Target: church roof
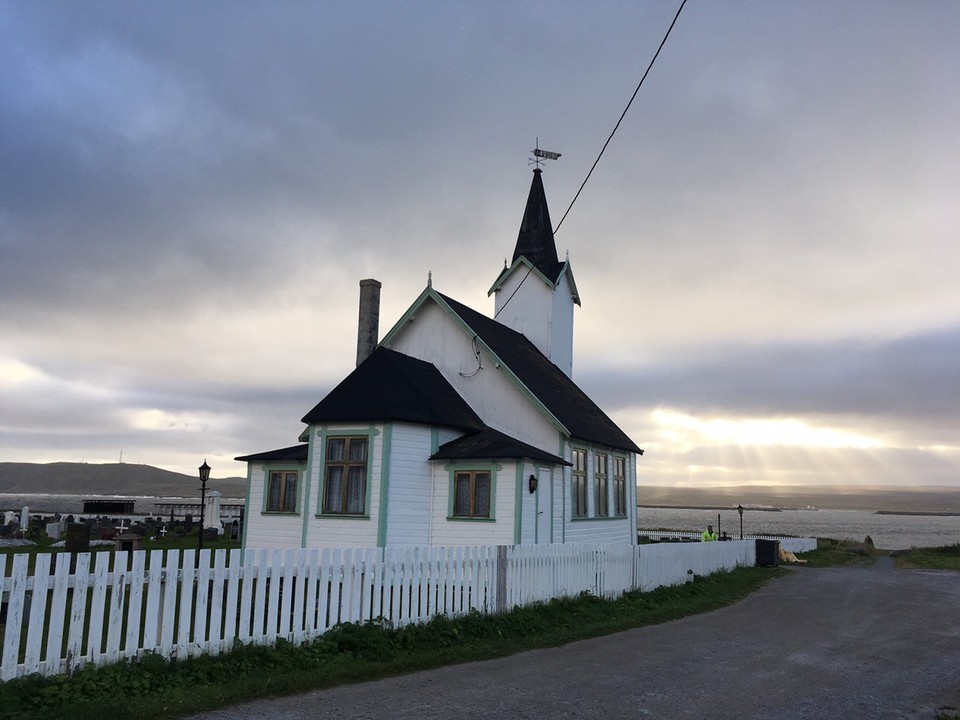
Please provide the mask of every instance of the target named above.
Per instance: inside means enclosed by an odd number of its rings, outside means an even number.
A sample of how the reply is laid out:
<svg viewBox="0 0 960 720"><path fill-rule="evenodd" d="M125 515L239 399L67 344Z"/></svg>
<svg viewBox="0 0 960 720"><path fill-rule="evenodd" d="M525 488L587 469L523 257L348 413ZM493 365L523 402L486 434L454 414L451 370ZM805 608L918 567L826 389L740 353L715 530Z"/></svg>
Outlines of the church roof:
<svg viewBox="0 0 960 720"><path fill-rule="evenodd" d="M308 444L305 443L294 446L238 457L234 460L246 462L292 462L301 463L306 462L308 455Z"/></svg>
<svg viewBox="0 0 960 720"><path fill-rule="evenodd" d="M522 442L490 427L475 433L471 433L441 445L436 453L431 456L430 460L447 459L505 459L526 458L538 462L560 465L568 465L572 464L559 457Z"/></svg>
<svg viewBox="0 0 960 720"><path fill-rule="evenodd" d="M642 454L642 450L557 366L550 361L537 347L522 334L430 288L425 296L421 296L421 301L431 294L440 299L486 345L520 382L574 438Z"/></svg>
<svg viewBox="0 0 960 720"><path fill-rule="evenodd" d="M514 264L522 255L550 281L556 283L565 264L558 259L551 221L541 176L542 172L540 168L536 168L527 201L512 261Z"/></svg>
<svg viewBox="0 0 960 720"><path fill-rule="evenodd" d="M483 430L484 424L472 409L432 364L394 351L384 347L379 347L311 410L301 420L307 424L346 422L394 421L447 427L468 431Z"/></svg>

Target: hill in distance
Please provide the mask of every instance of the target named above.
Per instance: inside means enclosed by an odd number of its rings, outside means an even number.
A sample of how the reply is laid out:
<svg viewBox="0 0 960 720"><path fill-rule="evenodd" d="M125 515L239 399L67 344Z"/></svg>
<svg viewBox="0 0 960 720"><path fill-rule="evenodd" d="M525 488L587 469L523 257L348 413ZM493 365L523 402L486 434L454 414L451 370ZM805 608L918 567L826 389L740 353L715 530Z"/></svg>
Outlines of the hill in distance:
<svg viewBox="0 0 960 720"><path fill-rule="evenodd" d="M0 462L0 492L14 494L115 495L126 496L191 497L198 494L200 484L199 477L170 471L147 465L118 463L102 464L63 462L42 464L32 463ZM207 483L207 490L217 490L225 497L245 497L246 479L241 477L211 478Z"/></svg>

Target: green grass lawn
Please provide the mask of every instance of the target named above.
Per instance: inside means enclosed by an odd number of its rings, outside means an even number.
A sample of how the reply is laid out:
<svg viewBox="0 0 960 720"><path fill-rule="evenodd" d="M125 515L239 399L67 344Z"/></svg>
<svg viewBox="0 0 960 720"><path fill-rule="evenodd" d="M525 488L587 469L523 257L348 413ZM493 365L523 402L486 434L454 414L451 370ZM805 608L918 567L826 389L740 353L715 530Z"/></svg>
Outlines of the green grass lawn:
<svg viewBox="0 0 960 720"><path fill-rule="evenodd" d="M171 662L150 654L136 663L124 663L98 668L88 666L73 676L23 678L0 685L0 717L82 720L109 717L113 720L171 718L250 700L390 676L450 664L500 657L528 649L549 647L704 612L736 602L782 571L763 568L743 568L727 573L719 573L679 586L661 588L648 593L631 592L612 602L586 595L536 605L493 616L474 614L455 620L437 618L429 623L397 629L378 622L338 626L308 645L296 646L281 641L276 647L242 646L228 654Z"/></svg>
<svg viewBox="0 0 960 720"><path fill-rule="evenodd" d="M916 548L897 554L897 566L902 568L925 569L936 569L960 571L960 544L932 548Z"/></svg>

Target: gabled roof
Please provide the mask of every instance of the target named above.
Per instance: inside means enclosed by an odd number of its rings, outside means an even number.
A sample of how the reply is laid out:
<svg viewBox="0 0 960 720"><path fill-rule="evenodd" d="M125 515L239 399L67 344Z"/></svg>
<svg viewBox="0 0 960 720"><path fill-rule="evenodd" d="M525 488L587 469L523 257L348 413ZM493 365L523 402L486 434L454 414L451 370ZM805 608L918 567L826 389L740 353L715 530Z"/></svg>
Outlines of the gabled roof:
<svg viewBox="0 0 960 720"><path fill-rule="evenodd" d="M522 334L436 291L432 286L428 286L413 304L382 340L382 345L389 345L392 340L427 301L431 300L451 316L501 363L503 369L533 401L548 418L573 438L642 454L641 449L558 367L551 362L537 347Z"/></svg>
<svg viewBox="0 0 960 720"><path fill-rule="evenodd" d="M562 370L547 359L539 349L522 334L444 295L433 291L478 337L518 379L568 431L573 438L639 453L643 452Z"/></svg>
<svg viewBox="0 0 960 720"><path fill-rule="evenodd" d="M308 455L308 443L298 445L244 456L236 457L235 460L246 462L264 462L271 461L278 462L282 461L295 462L306 462Z"/></svg>
<svg viewBox="0 0 960 720"><path fill-rule="evenodd" d="M520 257L524 257L552 283L556 284L565 263L558 260L553 231L541 176L541 168L536 168L527 201L512 261L513 265Z"/></svg>
<svg viewBox="0 0 960 720"><path fill-rule="evenodd" d="M491 428L487 428L479 432L466 435L440 446L438 450L430 459L503 459L526 458L534 461L556 465L572 465L561 457L548 453L533 446L522 442Z"/></svg>
<svg viewBox="0 0 960 720"><path fill-rule="evenodd" d="M385 348L379 347L311 410L301 420L308 425L339 422L359 422L394 421L446 427L469 431L481 430L485 425L472 409L432 364Z"/></svg>
<svg viewBox="0 0 960 720"><path fill-rule="evenodd" d="M532 273L541 278L545 284L555 288L566 277L569 283L571 298L577 305L581 305L579 294L573 275L572 267L568 259L561 263L555 277L551 279L546 276L524 256L520 256L508 268L506 264L487 292L488 296L501 289L504 282L515 270L519 266L525 267L529 269L527 274Z"/></svg>

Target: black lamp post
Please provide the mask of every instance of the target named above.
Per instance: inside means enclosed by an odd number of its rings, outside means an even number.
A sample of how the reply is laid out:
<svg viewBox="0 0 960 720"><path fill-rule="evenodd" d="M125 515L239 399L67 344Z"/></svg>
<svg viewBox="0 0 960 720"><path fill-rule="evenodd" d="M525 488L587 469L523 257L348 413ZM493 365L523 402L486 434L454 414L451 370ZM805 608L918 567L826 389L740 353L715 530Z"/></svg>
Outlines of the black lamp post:
<svg viewBox="0 0 960 720"><path fill-rule="evenodd" d="M199 553L203 548L204 523L205 507L205 496L206 484L209 478L211 468L204 459L203 463L199 468L199 476L201 484L201 502L199 527L198 553L196 563L199 566Z"/></svg>
<svg viewBox="0 0 960 720"><path fill-rule="evenodd" d="M740 518L740 539L743 540L743 515L744 509L742 504L738 504L737 510L739 514Z"/></svg>

